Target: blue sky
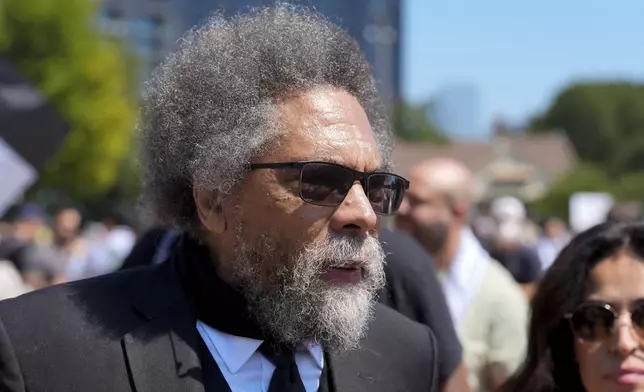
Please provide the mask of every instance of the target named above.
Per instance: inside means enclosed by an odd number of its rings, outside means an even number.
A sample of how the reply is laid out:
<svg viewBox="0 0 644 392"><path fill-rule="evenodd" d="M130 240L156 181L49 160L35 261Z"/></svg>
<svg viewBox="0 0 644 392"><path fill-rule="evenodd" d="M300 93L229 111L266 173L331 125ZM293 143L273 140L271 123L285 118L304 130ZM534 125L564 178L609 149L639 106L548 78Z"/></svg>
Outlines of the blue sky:
<svg viewBox="0 0 644 392"><path fill-rule="evenodd" d="M480 99L481 127L487 129L495 115L501 115L512 121L521 121L531 114L543 110L559 89L572 80L583 78L623 78L644 80L644 0L402 0L404 5L403 14L403 95L412 101L427 99L443 87L453 83L471 83L476 85Z"/></svg>

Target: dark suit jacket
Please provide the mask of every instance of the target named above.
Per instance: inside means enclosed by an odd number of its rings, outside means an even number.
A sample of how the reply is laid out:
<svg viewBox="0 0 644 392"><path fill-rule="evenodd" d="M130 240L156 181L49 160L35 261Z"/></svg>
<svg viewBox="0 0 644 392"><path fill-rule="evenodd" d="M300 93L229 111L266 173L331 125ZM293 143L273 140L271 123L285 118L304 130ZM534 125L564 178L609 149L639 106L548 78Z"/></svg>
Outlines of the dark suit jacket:
<svg viewBox="0 0 644 392"><path fill-rule="evenodd" d="M144 233L137 241L127 257L125 259L120 269L120 270L124 270L132 268L147 266L153 264L154 258L159 246L162 245L164 236L169 232L169 229L161 227L156 227Z"/></svg>
<svg viewBox="0 0 644 392"><path fill-rule="evenodd" d="M381 303L391 307L414 321L427 325L436 336L438 351L438 375L440 383L447 381L462 360L462 348L453 325L444 295L436 273L433 261L430 256L415 239L398 230L385 229L379 235L387 255L385 267L387 285L380 294L379 299Z"/></svg>
<svg viewBox="0 0 644 392"><path fill-rule="evenodd" d="M105 392L126 391L149 392L203 392L201 366L198 355L198 333L196 329L196 319L184 293L172 261L157 266L127 271L50 288L0 303L0 392L31 392ZM357 392L436 391L436 359L435 340L430 330L379 304L374 319L360 349L343 356L329 356L330 377L336 392Z"/></svg>

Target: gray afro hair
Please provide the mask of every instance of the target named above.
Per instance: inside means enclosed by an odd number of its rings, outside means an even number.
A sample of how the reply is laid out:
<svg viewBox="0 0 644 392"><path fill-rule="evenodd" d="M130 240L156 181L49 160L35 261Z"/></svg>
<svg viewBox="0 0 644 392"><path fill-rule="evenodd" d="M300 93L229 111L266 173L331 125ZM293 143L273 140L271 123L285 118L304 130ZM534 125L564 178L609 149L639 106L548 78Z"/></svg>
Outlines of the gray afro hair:
<svg viewBox="0 0 644 392"><path fill-rule="evenodd" d="M317 13L303 7L279 3L272 6L252 9L229 20L216 13L202 25L193 29L180 41L178 50L169 56L153 74L145 93L141 126L142 163L144 168L143 201L158 222L198 234L200 227L192 194L194 189L212 191L215 198L226 198L243 179L251 159L266 152L279 133L275 103L286 96L325 86L343 89L353 95L362 105L371 123L384 163L388 163L392 147L390 128L368 64L355 41L345 32Z"/></svg>

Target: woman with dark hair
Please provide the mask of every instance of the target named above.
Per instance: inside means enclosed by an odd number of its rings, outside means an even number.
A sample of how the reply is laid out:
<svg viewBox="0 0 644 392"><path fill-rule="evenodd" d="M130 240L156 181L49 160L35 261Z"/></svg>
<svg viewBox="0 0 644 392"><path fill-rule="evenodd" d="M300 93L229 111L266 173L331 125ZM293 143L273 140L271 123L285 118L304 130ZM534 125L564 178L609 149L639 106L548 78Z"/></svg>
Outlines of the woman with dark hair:
<svg viewBox="0 0 644 392"><path fill-rule="evenodd" d="M596 226L578 235L562 251L541 282L532 303L532 319L530 324L528 354L523 365L505 385L503 392L587 392L644 391L644 222L626 223L607 223Z"/></svg>

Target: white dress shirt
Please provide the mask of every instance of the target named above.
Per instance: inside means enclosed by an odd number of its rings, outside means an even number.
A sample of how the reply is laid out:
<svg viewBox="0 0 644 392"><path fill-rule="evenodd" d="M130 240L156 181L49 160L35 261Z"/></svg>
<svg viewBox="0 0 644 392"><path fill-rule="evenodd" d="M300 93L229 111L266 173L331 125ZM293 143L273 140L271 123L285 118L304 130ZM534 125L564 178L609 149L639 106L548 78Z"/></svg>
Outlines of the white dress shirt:
<svg viewBox="0 0 644 392"><path fill-rule="evenodd" d="M263 341L259 340L226 334L198 321L197 328L202 338L216 362L232 392L267 392L269 387L271 378L276 367L257 350ZM295 358L301 378L307 392L317 392L324 363L323 349L318 345L307 345L296 352Z"/></svg>
<svg viewBox="0 0 644 392"><path fill-rule="evenodd" d="M457 330L459 330L472 299L478 291L485 276L491 258L481 245L469 228L463 228L461 232L460 244L454 259L452 263L441 280L442 287L453 322Z"/></svg>

